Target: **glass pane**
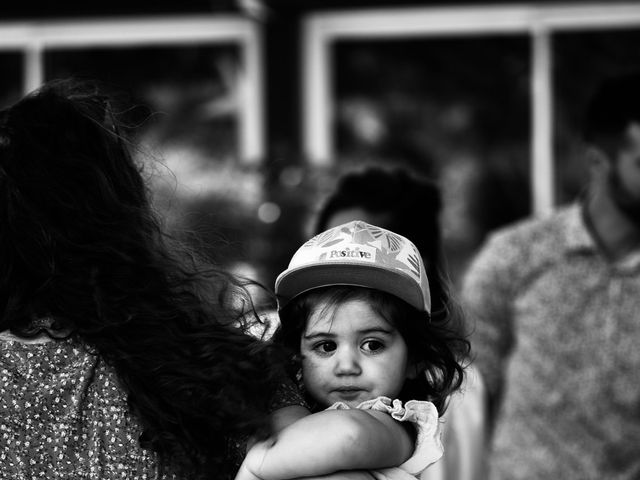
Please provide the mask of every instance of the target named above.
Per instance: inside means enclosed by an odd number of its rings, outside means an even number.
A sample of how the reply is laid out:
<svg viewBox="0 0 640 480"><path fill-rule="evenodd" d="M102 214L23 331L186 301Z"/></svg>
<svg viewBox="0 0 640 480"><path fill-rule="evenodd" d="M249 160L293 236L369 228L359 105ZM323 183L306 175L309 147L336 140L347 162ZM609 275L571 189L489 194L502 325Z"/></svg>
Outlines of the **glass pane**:
<svg viewBox="0 0 640 480"><path fill-rule="evenodd" d="M0 72L3 72L0 76L0 108L5 108L18 100L21 96L23 92L22 86L23 78L23 65L24 59L22 53L18 52L0 52Z"/></svg>
<svg viewBox="0 0 640 480"><path fill-rule="evenodd" d="M256 258L261 229L266 228L255 214L262 201L262 173L242 165L238 157L238 129L237 116L242 67L242 51L239 45L230 45L171 47L66 49L46 52L45 61L47 79L71 76L96 78L118 93L125 93L123 100L134 108L121 114L128 124L136 127L144 147L140 154L147 162L153 174L156 202L167 217L169 226L180 232L193 230L198 233L190 238L206 250L211 257L225 267L234 268L244 265L261 265L261 258ZM247 271L251 276L260 276L260 271Z"/></svg>
<svg viewBox="0 0 640 480"><path fill-rule="evenodd" d="M338 172L363 163L402 165L438 180L442 188L444 203L442 222L444 243L453 280L457 281L469 258L489 231L530 213L530 68L529 39L524 36L446 38L386 41L341 41L335 47L334 94L337 101L335 129L339 164Z"/></svg>
<svg viewBox="0 0 640 480"><path fill-rule="evenodd" d="M565 203L576 198L587 181L587 169L582 150L582 140L580 134L584 108L597 85L603 78L633 69L640 69L640 28L632 29L561 33L554 36L553 47L554 69L554 101L555 105L554 120L554 153L556 173L556 188L558 203Z"/></svg>

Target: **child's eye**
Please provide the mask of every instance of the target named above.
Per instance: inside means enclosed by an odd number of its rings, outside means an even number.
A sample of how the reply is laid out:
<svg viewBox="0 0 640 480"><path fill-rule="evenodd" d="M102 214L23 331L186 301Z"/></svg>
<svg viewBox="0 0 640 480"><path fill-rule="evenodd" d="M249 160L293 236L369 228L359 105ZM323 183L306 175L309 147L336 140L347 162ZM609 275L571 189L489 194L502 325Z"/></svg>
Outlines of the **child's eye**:
<svg viewBox="0 0 640 480"><path fill-rule="evenodd" d="M336 350L336 343L332 341L324 341L317 343L313 348L317 351L321 353L331 353Z"/></svg>
<svg viewBox="0 0 640 480"><path fill-rule="evenodd" d="M382 350L384 349L384 345L381 341L377 340L366 340L362 345L363 350L370 353L378 353Z"/></svg>

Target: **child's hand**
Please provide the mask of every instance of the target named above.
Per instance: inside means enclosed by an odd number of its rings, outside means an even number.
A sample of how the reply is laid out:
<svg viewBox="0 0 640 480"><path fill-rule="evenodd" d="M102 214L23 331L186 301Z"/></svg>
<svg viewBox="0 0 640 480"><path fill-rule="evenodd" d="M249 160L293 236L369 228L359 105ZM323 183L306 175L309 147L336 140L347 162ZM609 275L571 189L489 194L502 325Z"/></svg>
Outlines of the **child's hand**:
<svg viewBox="0 0 640 480"><path fill-rule="evenodd" d="M235 477L235 480L261 480L261 479L252 473L247 466L243 463Z"/></svg>
<svg viewBox="0 0 640 480"><path fill-rule="evenodd" d="M369 471L359 470L353 470L351 471L342 471L327 475L310 477L306 477L299 479L294 480L375 480L375 478Z"/></svg>
<svg viewBox="0 0 640 480"><path fill-rule="evenodd" d="M254 443L250 448L234 480L265 480L258 473L270 448L274 442L273 437L266 440Z"/></svg>

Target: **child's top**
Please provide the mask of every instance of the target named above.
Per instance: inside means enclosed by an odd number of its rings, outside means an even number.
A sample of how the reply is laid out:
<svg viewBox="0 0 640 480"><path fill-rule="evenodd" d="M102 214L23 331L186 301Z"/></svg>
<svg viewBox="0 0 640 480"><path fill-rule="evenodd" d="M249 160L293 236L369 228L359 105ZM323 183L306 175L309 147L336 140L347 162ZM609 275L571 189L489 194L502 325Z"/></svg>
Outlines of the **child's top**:
<svg viewBox="0 0 640 480"><path fill-rule="evenodd" d="M391 417L400 422L409 422L414 425L416 433L415 448L411 457L399 466L371 471L376 480L415 480L427 467L440 459L443 454L443 450L437 410L433 403L426 401L410 400L403 405L401 401L397 399L392 400L387 397L379 397L361 403L354 408L364 410L374 410L388 413ZM337 402L327 409L350 409L348 405L342 402Z"/></svg>

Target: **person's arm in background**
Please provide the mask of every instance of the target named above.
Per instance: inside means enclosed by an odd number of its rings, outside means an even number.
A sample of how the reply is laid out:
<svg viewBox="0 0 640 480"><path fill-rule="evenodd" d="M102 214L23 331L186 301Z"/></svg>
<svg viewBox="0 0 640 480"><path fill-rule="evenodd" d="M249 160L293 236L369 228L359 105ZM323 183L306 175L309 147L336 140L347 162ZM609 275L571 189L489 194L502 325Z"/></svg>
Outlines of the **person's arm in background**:
<svg viewBox="0 0 640 480"><path fill-rule="evenodd" d="M469 323L468 327L470 336L472 361L479 371L485 384L487 396L488 424L490 431L494 423L501 399L506 365L514 340L512 313L513 292L517 281L517 267L522 259L515 245L511 245L504 233L491 236L473 260L464 277L461 295L462 304Z"/></svg>
<svg viewBox="0 0 640 480"><path fill-rule="evenodd" d="M362 478L367 472L340 472L344 470L365 470L395 466L399 465L409 458L414 449L413 440L404 426L395 420L388 413L370 410L349 409L322 411L302 418L283 429L273 438L254 444L249 451L235 480L282 480L306 477L318 477L329 474L344 475Z"/></svg>
<svg viewBox="0 0 640 480"><path fill-rule="evenodd" d="M486 453L488 437L486 407L487 399L486 390L480 374L474 365L467 365L465 372L464 383L459 391L455 392L451 397L446 411L441 418L442 430L442 438L445 454L442 459L423 471L420 475L420 480L483 480L487 479Z"/></svg>

